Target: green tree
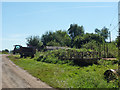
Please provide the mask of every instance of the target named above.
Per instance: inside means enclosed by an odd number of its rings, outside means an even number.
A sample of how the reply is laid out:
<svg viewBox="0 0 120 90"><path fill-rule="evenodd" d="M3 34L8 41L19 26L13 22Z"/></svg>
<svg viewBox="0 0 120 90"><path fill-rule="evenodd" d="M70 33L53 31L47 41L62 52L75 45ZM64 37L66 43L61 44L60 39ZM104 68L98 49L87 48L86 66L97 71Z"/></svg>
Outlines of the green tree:
<svg viewBox="0 0 120 90"><path fill-rule="evenodd" d="M82 46L83 45L88 43L93 40L94 41L97 43L103 43L104 40L102 36L100 36L97 34L89 33L87 33L82 36L77 36L75 37L73 42L73 46L77 48L81 48Z"/></svg>
<svg viewBox="0 0 120 90"><path fill-rule="evenodd" d="M82 48L91 49L92 50L96 50L97 52L98 48L98 43L94 40L90 40L89 42L83 45L82 44Z"/></svg>
<svg viewBox="0 0 120 90"><path fill-rule="evenodd" d="M50 32L46 32L46 33L42 35L41 40L45 46L46 45L47 45L48 42L52 41L53 37L54 39L53 32L49 31Z"/></svg>
<svg viewBox="0 0 120 90"><path fill-rule="evenodd" d="M69 36L66 31L59 30L55 32L47 32L46 34L42 35L41 41L42 41L44 45L58 46L70 46L70 42L71 40Z"/></svg>
<svg viewBox="0 0 120 90"><path fill-rule="evenodd" d="M96 28L95 31L96 34L100 35L101 34L101 30L100 30Z"/></svg>
<svg viewBox="0 0 120 90"><path fill-rule="evenodd" d="M73 43L76 36L83 36L84 34L84 30L83 26L79 26L76 24L71 24L69 30L68 28L68 32L71 38L71 47L75 46L73 44Z"/></svg>
<svg viewBox="0 0 120 90"><path fill-rule="evenodd" d="M27 38L26 37L27 43L26 42L27 46L32 47L33 47L39 50L40 48L43 44L40 39L39 36L31 36Z"/></svg>
<svg viewBox="0 0 120 90"><path fill-rule="evenodd" d="M77 36L74 38L73 45L73 46L77 48L81 48L81 47L85 42L85 38L82 36Z"/></svg>
<svg viewBox="0 0 120 90"><path fill-rule="evenodd" d="M76 24L71 24L69 29L68 30L69 33L71 38L73 39L77 36L80 35L80 36L84 34L84 30L83 26L79 26Z"/></svg>
<svg viewBox="0 0 120 90"><path fill-rule="evenodd" d="M108 29L109 28L103 27L101 31L101 36L103 36L105 40L107 39L109 34Z"/></svg>
<svg viewBox="0 0 120 90"><path fill-rule="evenodd" d="M70 46L70 42L71 40L69 36L66 31L63 31L59 30L55 32L55 38L56 42L60 43L61 46Z"/></svg>
<svg viewBox="0 0 120 90"><path fill-rule="evenodd" d="M96 28L95 31L95 33L103 37L105 41L108 37L109 35L109 33L108 28L104 27L100 30Z"/></svg>

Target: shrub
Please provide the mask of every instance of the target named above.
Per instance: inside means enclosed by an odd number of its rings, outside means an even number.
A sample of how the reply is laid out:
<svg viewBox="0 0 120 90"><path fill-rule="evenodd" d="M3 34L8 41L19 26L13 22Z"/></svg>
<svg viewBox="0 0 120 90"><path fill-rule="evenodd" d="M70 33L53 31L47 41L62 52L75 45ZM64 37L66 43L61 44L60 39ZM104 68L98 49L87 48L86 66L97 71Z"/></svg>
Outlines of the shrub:
<svg viewBox="0 0 120 90"><path fill-rule="evenodd" d="M37 59L37 61L47 62L48 63L52 63L57 64L55 63L62 64L67 64L65 63L72 65L85 65L91 64L95 63L90 61L86 62L86 60L83 61L82 57L87 58L92 57L92 53L93 54L91 51L93 50L87 49L89 50L85 49L76 49L72 48L74 49L61 49L55 50L44 52L43 51ZM87 55L82 56L82 53L85 53Z"/></svg>

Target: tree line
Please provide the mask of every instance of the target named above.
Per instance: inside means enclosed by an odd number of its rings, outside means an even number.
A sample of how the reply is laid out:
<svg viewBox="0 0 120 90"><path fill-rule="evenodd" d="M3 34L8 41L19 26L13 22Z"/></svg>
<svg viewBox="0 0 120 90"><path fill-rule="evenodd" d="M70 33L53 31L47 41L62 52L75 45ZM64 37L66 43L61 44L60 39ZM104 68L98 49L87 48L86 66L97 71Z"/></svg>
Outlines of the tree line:
<svg viewBox="0 0 120 90"><path fill-rule="evenodd" d="M69 30L58 30L54 32L50 31L48 31L40 37L38 36L31 36L27 38L26 37L27 43L26 42L27 46L32 46L37 48L38 50L41 49L42 46L61 46L75 48L85 48L92 49L97 48L95 47L99 45L97 44L102 44L106 42L106 41L110 35L109 30L108 28L104 27L101 29L96 28L95 31L95 33L85 33L84 27L82 25L80 26L77 24L71 24L69 28L67 29Z"/></svg>

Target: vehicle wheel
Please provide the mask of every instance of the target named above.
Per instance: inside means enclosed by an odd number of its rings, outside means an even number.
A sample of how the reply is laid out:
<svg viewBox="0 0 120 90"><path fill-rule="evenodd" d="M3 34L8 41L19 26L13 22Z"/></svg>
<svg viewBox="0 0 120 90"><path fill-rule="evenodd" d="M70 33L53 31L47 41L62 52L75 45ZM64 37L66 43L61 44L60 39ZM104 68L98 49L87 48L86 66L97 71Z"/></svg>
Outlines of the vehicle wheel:
<svg viewBox="0 0 120 90"><path fill-rule="evenodd" d="M31 58L34 58L34 55L32 55Z"/></svg>
<svg viewBox="0 0 120 90"><path fill-rule="evenodd" d="M23 55L20 55L20 58L23 58Z"/></svg>
<svg viewBox="0 0 120 90"><path fill-rule="evenodd" d="M24 58L28 57L26 56L28 55L24 55Z"/></svg>

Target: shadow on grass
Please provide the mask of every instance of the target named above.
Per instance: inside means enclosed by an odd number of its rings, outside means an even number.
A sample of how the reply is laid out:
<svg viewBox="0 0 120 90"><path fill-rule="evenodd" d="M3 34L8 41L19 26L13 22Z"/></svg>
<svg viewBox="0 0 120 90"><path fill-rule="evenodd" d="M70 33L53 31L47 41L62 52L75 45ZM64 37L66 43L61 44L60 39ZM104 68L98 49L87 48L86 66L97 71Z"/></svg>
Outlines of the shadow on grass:
<svg viewBox="0 0 120 90"><path fill-rule="evenodd" d="M41 56L36 60L39 61L47 63L60 64L67 64L73 66L78 66L82 67L91 65L96 64L96 65L100 65L97 61L99 60L95 60L95 62L88 62L90 61L86 62L88 60L81 59L83 60L78 59L70 60L59 60L61 59L57 60L57 58L55 62L54 62L51 60L45 60L48 58Z"/></svg>

